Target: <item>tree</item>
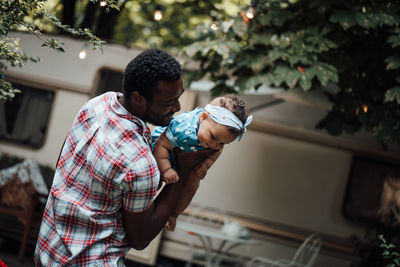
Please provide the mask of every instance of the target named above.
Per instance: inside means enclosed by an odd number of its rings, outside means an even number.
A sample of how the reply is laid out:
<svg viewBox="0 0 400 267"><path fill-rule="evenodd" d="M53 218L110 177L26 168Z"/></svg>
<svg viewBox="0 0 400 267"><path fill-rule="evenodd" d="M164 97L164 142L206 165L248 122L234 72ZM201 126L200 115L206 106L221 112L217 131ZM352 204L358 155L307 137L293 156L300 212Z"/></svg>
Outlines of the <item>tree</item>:
<svg viewBox="0 0 400 267"><path fill-rule="evenodd" d="M130 46L160 47L172 51L176 51L196 38L194 27L214 17L222 18L227 16L224 10L224 2L228 2L232 6L236 1L219 0L213 1L204 0L174 1L153 0L145 1L119 0L5 0L0 2L0 33L2 38L0 42L0 99L12 98L17 91L3 78L7 67L22 67L26 61L38 61L39 59L25 55L19 48L18 41L7 37L10 31L19 30L31 32L42 39L42 32L66 34L88 38L93 43L95 48L100 47L104 40L120 43ZM62 51L62 44L55 39L43 40L43 45ZM45 11L45 2L57 2L55 9L50 11L56 15ZM158 9L163 11L163 19L159 21L154 20L154 12Z"/></svg>
<svg viewBox="0 0 400 267"><path fill-rule="evenodd" d="M202 0L174 1L158 0L140 1L124 0L118 1L117 5L118 9L107 9L108 5L103 6L97 5L88 0L77 1L73 0L64 0L59 4L62 4L62 11L60 15L64 24L73 25L74 27L87 28L93 32L99 37L105 40L130 45L152 47L156 46L166 49L178 49L190 43L197 37L195 27L203 23L204 21L211 20L213 16L227 17L224 7L224 2L231 2L230 5L234 4L238 1L214 0L216 1ZM154 19L154 14L156 10L161 10L163 18L158 21ZM74 23L70 23L73 17Z"/></svg>
<svg viewBox="0 0 400 267"><path fill-rule="evenodd" d="M72 22L67 22L67 24L62 24L55 15L47 12L43 7L46 0L3 0L0 4L0 100L6 100L14 97L15 93L20 91L15 89L10 82L6 81L4 75L8 67L22 67L26 61L38 62L39 58L27 55L20 49L19 41L8 36L11 31L20 30L29 32L36 35L39 39L43 40L42 46L46 46L57 50L63 53L63 43L53 38L43 39L42 36L43 29L50 25L56 27L63 32L82 37L87 38L90 43L92 43L94 49L100 48L104 42L94 35L87 29L75 29L71 27ZM34 21L35 18L39 18L42 22L37 25ZM112 5L114 0L109 0L110 7Z"/></svg>
<svg viewBox="0 0 400 267"><path fill-rule="evenodd" d="M215 82L212 92L216 95L226 92L240 92L263 85L288 89L298 87L305 91L322 90L328 95L333 106L325 118L317 124L317 128L327 130L330 134L338 135L344 132L353 134L361 129L371 133L383 143L392 143L400 145L400 32L399 28L400 16L400 1L344 0L259 0L229 20L220 21L213 28L209 27L207 33L198 41L185 48L184 53L200 63L200 69L192 73L191 79L207 78Z"/></svg>

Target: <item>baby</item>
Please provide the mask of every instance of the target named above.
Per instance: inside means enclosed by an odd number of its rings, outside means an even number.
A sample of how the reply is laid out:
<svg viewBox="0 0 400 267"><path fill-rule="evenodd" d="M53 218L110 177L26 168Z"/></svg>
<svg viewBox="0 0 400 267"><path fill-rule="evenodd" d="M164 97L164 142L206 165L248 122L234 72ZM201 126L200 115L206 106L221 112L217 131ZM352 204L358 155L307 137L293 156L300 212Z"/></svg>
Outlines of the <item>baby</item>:
<svg viewBox="0 0 400 267"><path fill-rule="evenodd" d="M193 152L204 149L210 149L216 151L203 162L208 170L221 153L224 145L230 143L236 139L240 140L245 132L252 119L252 116L247 116L244 101L235 95L226 95L221 97L216 98L204 108L197 108L192 111L186 112L174 118L167 127L156 127L152 135L155 141L153 153L156 159L162 178L166 184L175 183L180 179L173 167L175 160L172 152L173 148L177 147L186 152ZM167 230L173 231L175 227L177 217L190 203L200 183L199 177L188 177L187 181L185 182L183 192L178 201L173 213L169 219L166 226ZM196 173L200 177L202 177L200 173Z"/></svg>

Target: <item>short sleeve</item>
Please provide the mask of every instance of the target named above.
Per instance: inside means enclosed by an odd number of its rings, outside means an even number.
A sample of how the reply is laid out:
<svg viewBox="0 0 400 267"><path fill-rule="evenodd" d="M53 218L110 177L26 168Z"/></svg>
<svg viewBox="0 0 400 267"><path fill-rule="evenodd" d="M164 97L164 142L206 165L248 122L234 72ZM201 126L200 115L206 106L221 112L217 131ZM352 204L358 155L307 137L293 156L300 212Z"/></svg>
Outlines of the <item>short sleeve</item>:
<svg viewBox="0 0 400 267"><path fill-rule="evenodd" d="M159 171L154 157L150 156L148 151L145 155L138 159L134 163L134 169L128 172L122 180L121 185L123 192L123 208L127 211L133 213L140 212L145 210L149 208L153 202L156 196L158 185L160 178Z"/></svg>
<svg viewBox="0 0 400 267"><path fill-rule="evenodd" d="M184 151L188 152L192 152L197 150L198 145L197 132L198 123L193 118L194 115L192 111L187 113L184 113L180 115L173 119L169 125L165 130L165 134L171 143L173 147L177 147Z"/></svg>

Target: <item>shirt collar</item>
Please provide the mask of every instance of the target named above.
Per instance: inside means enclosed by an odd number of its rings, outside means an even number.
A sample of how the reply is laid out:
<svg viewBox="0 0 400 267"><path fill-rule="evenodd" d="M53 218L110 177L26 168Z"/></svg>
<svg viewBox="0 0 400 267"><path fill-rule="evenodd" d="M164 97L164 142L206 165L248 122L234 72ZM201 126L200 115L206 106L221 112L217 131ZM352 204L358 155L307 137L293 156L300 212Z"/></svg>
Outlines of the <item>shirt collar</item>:
<svg viewBox="0 0 400 267"><path fill-rule="evenodd" d="M145 122L138 117L135 116L128 112L117 99L123 96L123 94L118 92L112 92L110 98L110 102L109 100L110 107L117 115L118 116L122 118L130 121L135 124L138 128L137 130L139 134L143 135L149 142L151 139L151 132L149 128Z"/></svg>

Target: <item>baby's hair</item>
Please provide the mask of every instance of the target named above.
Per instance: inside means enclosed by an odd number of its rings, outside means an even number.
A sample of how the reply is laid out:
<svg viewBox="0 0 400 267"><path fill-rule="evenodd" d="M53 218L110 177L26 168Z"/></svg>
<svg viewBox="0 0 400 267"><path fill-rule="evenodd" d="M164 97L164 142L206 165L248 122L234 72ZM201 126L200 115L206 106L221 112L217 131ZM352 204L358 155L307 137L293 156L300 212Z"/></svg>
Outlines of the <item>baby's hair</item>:
<svg viewBox="0 0 400 267"><path fill-rule="evenodd" d="M226 94L228 95L224 95L221 97L217 98L219 106L223 107L227 109L233 113L244 125L246 121L248 116L245 108L246 104L245 104L244 100L233 94ZM233 127L228 127L229 131L236 135L238 135L242 134L243 130L239 130Z"/></svg>

